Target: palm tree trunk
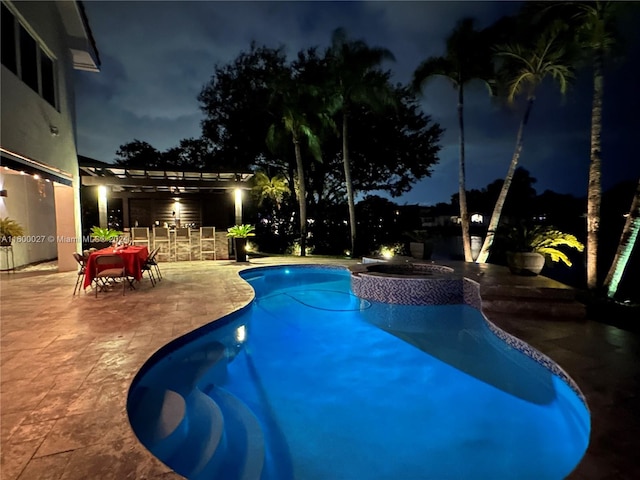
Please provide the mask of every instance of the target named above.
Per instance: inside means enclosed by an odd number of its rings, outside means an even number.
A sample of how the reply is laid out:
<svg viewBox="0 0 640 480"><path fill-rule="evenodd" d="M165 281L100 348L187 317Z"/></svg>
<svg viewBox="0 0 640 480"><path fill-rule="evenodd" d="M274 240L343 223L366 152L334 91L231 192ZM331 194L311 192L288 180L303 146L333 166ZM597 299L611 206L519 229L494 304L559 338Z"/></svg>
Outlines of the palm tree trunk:
<svg viewBox="0 0 640 480"><path fill-rule="evenodd" d="M506 176L500 193L496 202L488 228L487 234L476 262L479 263L486 263L488 258L491 247L495 236L495 232L498 226L503 208L519 159L523 146L523 135L524 129L528 121L535 97L532 94L527 101L527 106L517 134L516 147Z"/></svg>
<svg viewBox="0 0 640 480"><path fill-rule="evenodd" d="M603 54L599 49L595 54L594 65L594 85L592 111L590 159L587 205L587 287L594 290L597 286L597 267L598 237L600 218L601 190L601 139L602 117L603 82L602 62Z"/></svg>
<svg viewBox="0 0 640 480"><path fill-rule="evenodd" d="M306 191L304 175L304 169L299 141L297 134L294 131L293 138L297 169L298 185L298 198L300 217L300 238L301 256L306 256L307 221L306 214Z"/></svg>
<svg viewBox="0 0 640 480"><path fill-rule="evenodd" d="M459 199L460 213L462 232L462 239L465 262L473 262L473 257L471 249L471 243L469 227L469 217L466 198L466 188L465 158L464 129L463 106L464 102L463 87L461 82L459 82L458 92L459 96L458 105L459 131L460 146L459 149Z"/></svg>
<svg viewBox="0 0 640 480"><path fill-rule="evenodd" d="M351 174L348 145L348 126L348 114L345 109L343 116L343 127L342 131L343 149L343 162L347 195L349 214L350 233L351 243L351 255L354 256L356 252L356 220L354 196Z"/></svg>
<svg viewBox="0 0 640 480"><path fill-rule="evenodd" d="M640 179L639 181L632 202L629 214L625 223L624 227L616 253L610 269L604 282L604 285L607 290L607 295L611 298L615 296L616 291L634 247L640 230Z"/></svg>

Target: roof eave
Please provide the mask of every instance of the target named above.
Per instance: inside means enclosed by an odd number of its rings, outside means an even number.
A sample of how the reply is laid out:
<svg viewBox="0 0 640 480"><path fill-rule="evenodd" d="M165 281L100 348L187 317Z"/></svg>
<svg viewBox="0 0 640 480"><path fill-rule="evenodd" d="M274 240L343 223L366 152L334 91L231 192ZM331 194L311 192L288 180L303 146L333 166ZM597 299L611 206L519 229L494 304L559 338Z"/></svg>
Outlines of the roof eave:
<svg viewBox="0 0 640 480"><path fill-rule="evenodd" d="M84 7L83 2L79 1L57 1L56 3L67 33L69 48L72 55L74 69L87 71L98 72L100 69L100 59L95 40L92 33Z"/></svg>

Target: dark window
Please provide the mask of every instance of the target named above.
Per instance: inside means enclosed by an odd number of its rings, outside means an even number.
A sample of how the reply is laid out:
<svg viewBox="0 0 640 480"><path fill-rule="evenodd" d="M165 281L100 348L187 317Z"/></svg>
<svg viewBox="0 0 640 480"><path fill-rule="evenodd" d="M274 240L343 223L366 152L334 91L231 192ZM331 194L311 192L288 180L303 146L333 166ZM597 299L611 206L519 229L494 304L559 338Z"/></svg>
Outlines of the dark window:
<svg viewBox="0 0 640 480"><path fill-rule="evenodd" d="M16 19L10 9L2 2L1 7L1 46L2 64L12 71L25 83L55 108L56 107L55 61L46 54L38 43Z"/></svg>
<svg viewBox="0 0 640 480"><path fill-rule="evenodd" d="M37 46L36 42L22 26L20 26L20 50L21 72L21 77L24 82L38 93L38 80L37 57Z"/></svg>
<svg viewBox="0 0 640 480"><path fill-rule="evenodd" d="M1 37L1 63L14 73L17 73L16 43L15 40L15 25L14 16L4 4L2 4L1 13L1 26L2 30Z"/></svg>
<svg viewBox="0 0 640 480"><path fill-rule="evenodd" d="M119 198L110 198L108 201L108 222L107 227L115 229L120 231L123 227L123 199Z"/></svg>
<svg viewBox="0 0 640 480"><path fill-rule="evenodd" d="M55 91L54 68L53 62L42 50L40 53L41 67L42 97L53 106L55 107Z"/></svg>

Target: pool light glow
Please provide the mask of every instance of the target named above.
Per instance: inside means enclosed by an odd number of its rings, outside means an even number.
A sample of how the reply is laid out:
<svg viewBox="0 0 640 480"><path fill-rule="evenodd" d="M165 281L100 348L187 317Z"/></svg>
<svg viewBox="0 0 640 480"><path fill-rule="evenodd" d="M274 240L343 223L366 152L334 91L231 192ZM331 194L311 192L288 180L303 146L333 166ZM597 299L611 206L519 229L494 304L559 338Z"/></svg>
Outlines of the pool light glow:
<svg viewBox="0 0 640 480"><path fill-rule="evenodd" d="M235 338L237 342L241 343L245 341L246 339L246 326L244 325L240 325L235 331Z"/></svg>

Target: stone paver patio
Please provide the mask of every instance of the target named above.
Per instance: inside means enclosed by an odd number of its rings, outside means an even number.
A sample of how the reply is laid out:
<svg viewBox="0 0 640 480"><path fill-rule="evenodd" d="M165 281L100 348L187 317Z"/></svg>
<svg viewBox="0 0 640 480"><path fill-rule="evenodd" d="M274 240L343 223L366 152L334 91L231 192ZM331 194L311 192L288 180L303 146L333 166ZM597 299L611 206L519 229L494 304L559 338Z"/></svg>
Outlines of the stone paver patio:
<svg viewBox="0 0 640 480"><path fill-rule="evenodd" d="M97 299L90 293L71 296L77 273L56 273L40 272L0 275L1 471L1 480L108 479L165 479L182 478L153 457L137 440L130 428L126 414L126 394L134 375L150 355L169 341L245 305L253 296L252 290L236 273L249 266L289 263L332 263L347 264L356 262L268 257L252 260L250 265L225 261L161 263L164 280L153 289L146 277L135 291L101 293ZM636 459L640 421L640 339L638 335L596 322L495 313L487 316L494 322L556 360L577 382L586 396L592 413L591 443L584 459L570 479L640 479L640 467ZM496 267L477 276L481 283L514 282L514 278Z"/></svg>

